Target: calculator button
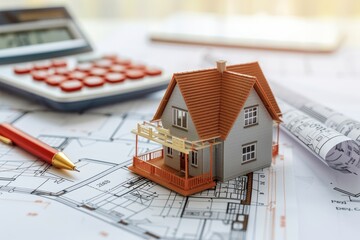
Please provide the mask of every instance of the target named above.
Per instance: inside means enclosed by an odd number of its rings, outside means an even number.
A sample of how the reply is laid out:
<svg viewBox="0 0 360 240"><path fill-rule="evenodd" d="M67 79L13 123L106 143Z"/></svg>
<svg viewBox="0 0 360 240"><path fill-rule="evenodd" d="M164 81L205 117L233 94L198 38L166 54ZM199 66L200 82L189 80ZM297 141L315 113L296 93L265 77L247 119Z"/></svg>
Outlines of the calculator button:
<svg viewBox="0 0 360 240"><path fill-rule="evenodd" d="M146 74L150 76L152 76L161 75L162 71L162 70L155 68L146 68L145 71Z"/></svg>
<svg viewBox="0 0 360 240"><path fill-rule="evenodd" d="M60 85L60 87L63 91L68 92L72 92L81 90L81 89L83 86L82 82L78 80L69 80L62 82Z"/></svg>
<svg viewBox="0 0 360 240"><path fill-rule="evenodd" d="M115 61L116 65L117 64L128 66L131 65L131 61L129 59L125 59L117 58Z"/></svg>
<svg viewBox="0 0 360 240"><path fill-rule="evenodd" d="M70 72L68 75L69 79L73 79L82 80L86 77L88 76L88 74L84 72L80 71L72 71L74 72Z"/></svg>
<svg viewBox="0 0 360 240"><path fill-rule="evenodd" d="M109 71L103 68L92 68L90 71L90 75L95 76L103 76Z"/></svg>
<svg viewBox="0 0 360 240"><path fill-rule="evenodd" d="M68 68L64 67L57 67L59 68L55 68L54 70L56 74L63 75L67 75L71 72L70 71Z"/></svg>
<svg viewBox="0 0 360 240"><path fill-rule="evenodd" d="M34 63L33 67L34 67L35 70L45 70L50 68L51 66L51 62L49 61L43 61L45 62L40 62Z"/></svg>
<svg viewBox="0 0 360 240"><path fill-rule="evenodd" d="M128 67L131 69L138 70L145 70L146 68L147 67L143 64L132 64Z"/></svg>
<svg viewBox="0 0 360 240"><path fill-rule="evenodd" d="M145 74L143 71L139 70L127 70L125 73L126 77L130 79L135 79L133 80L142 78L146 75Z"/></svg>
<svg viewBox="0 0 360 240"><path fill-rule="evenodd" d="M116 73L123 73L129 68L123 65L115 64L117 65L113 65L110 67L110 71Z"/></svg>
<svg viewBox="0 0 360 240"><path fill-rule="evenodd" d="M90 55L86 55L78 57L77 58L77 62L80 63L85 63L94 61L98 60L102 58L102 56L98 54L88 54Z"/></svg>
<svg viewBox="0 0 360 240"><path fill-rule="evenodd" d="M36 71L32 71L31 74L33 79L37 81L44 81L48 76L49 75L47 71L43 70L34 70Z"/></svg>
<svg viewBox="0 0 360 240"><path fill-rule="evenodd" d="M103 78L102 77L94 76L88 76L90 77L86 77L83 82L85 86L90 87L97 87L102 86L105 82Z"/></svg>
<svg viewBox="0 0 360 240"><path fill-rule="evenodd" d="M123 74L119 73L109 73L105 75L105 80L110 83L118 83L123 82L126 78L127 77Z"/></svg>
<svg viewBox="0 0 360 240"><path fill-rule="evenodd" d="M30 65L23 65L19 66L15 66L14 69L14 73L19 74L27 74L31 72L32 70L32 66Z"/></svg>
<svg viewBox="0 0 360 240"><path fill-rule="evenodd" d="M102 60L98 60L93 64L97 67L102 68L110 68L113 63L111 60L107 59L100 59Z"/></svg>
<svg viewBox="0 0 360 240"><path fill-rule="evenodd" d="M85 72L89 72L93 67L93 64L88 62L86 63L81 63L76 66L76 70Z"/></svg>
<svg viewBox="0 0 360 240"><path fill-rule="evenodd" d="M102 58L104 59L108 59L114 61L116 60L118 56L116 55L118 54L104 54Z"/></svg>
<svg viewBox="0 0 360 240"><path fill-rule="evenodd" d="M56 59L52 60L52 66L55 67L66 67L67 65L67 61L63 59Z"/></svg>
<svg viewBox="0 0 360 240"><path fill-rule="evenodd" d="M54 86L58 86L61 83L67 80L68 78L62 75L50 75L52 76L48 76L45 81L48 85Z"/></svg>

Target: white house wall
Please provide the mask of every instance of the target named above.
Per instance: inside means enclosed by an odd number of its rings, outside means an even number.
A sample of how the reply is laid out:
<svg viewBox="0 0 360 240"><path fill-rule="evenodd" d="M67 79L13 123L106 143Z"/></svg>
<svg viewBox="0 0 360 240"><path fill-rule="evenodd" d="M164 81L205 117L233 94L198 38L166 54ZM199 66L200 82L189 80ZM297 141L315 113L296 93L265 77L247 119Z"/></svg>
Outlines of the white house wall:
<svg viewBox="0 0 360 240"><path fill-rule="evenodd" d="M270 165L272 158L272 140L273 120L255 90L252 89L248 98L229 134L224 143L224 149L223 172L218 175L218 179L224 181L259 169ZM257 155L256 160L242 164L242 145L246 144L251 142L257 142ZM258 105L258 124L250 127L244 128L244 108L248 107Z"/></svg>
<svg viewBox="0 0 360 240"><path fill-rule="evenodd" d="M198 135L191 117L190 113L188 113L188 129L186 130L176 127L172 126L172 107L176 107L181 109L188 110L188 109L182 96L177 84L173 90L173 91L165 108L161 117L163 127L169 129L172 135L181 138L185 138L192 141L200 139ZM202 151L198 151L198 166L196 167L191 165L191 159L189 154L189 174L192 176L196 176L204 173L204 166L207 170L209 168L203 165L203 155ZM180 161L179 152L173 150L173 155L174 156L170 157L165 154L167 153L166 148L164 148L165 158L165 164L177 170L180 170Z"/></svg>
<svg viewBox="0 0 360 240"><path fill-rule="evenodd" d="M186 137L189 141L199 140L199 137L195 128L195 127L189 112L188 117L188 129L186 130L176 127L175 128L172 124L172 108L173 106L181 109L188 110L182 95L178 87L178 85L176 85L173 90L173 91L165 108L161 117L162 123L164 127L165 128L169 129L171 134L174 136L181 137L179 138Z"/></svg>

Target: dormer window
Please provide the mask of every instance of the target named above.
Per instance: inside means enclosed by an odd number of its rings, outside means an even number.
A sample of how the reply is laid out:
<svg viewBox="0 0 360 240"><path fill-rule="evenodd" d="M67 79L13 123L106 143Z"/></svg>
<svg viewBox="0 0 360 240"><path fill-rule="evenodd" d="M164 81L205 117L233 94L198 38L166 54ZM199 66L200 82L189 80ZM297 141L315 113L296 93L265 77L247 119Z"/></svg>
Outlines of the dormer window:
<svg viewBox="0 0 360 240"><path fill-rule="evenodd" d="M172 120L173 126L174 126L185 129L189 128L188 127L188 111L174 107L172 107L172 111L173 121Z"/></svg>
<svg viewBox="0 0 360 240"><path fill-rule="evenodd" d="M257 106L253 106L245 108L244 109L245 116L244 119L244 126L247 127L252 126L258 124L258 106L256 105Z"/></svg>

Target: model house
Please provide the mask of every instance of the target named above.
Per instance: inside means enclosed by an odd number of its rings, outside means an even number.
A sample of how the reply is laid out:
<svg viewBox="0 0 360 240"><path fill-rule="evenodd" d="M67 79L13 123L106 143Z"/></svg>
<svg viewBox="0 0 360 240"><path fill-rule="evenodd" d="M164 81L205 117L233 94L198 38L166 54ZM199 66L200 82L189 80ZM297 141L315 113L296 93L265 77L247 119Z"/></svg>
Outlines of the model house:
<svg viewBox="0 0 360 240"><path fill-rule="evenodd" d="M215 186L214 180L225 181L271 165L272 157L278 153L278 132L281 113L270 87L257 62L237 65L227 66L225 61L217 61L217 68L174 74L165 94L152 121L140 123L132 132L136 135L136 152L130 169L136 173L175 191L183 195L189 195ZM161 144L163 148L156 151L138 155L137 150L139 136Z"/></svg>

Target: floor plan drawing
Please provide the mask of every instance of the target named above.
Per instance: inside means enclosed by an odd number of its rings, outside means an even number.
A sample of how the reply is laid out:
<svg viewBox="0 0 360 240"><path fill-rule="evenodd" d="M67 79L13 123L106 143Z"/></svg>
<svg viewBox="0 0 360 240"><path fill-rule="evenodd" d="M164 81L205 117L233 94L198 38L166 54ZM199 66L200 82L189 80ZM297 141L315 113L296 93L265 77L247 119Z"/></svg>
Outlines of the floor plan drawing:
<svg viewBox="0 0 360 240"><path fill-rule="evenodd" d="M0 105L0 122L9 122L50 145L62 151L74 162L80 173L68 172L56 169L15 147L0 144L0 210L4 213L1 218L4 225L3 235L8 239L20 239L25 236L11 229L11 223L15 221L21 226L26 225L26 218L39 219L53 212L50 218L58 216L58 221L66 219L79 231L88 231L87 239L118 239L118 235L131 239L285 239L292 219L287 213L292 202L291 198L287 199L288 206L284 204L292 185L292 177L288 171L291 166L291 150L284 145L279 156L273 160L273 166L226 182L220 182L212 189L187 197L183 197L131 172L127 168L131 163L134 152L134 137L130 132L137 122L151 118L150 111L140 113L136 102L129 105L119 104L119 108L108 108L81 113L58 113L40 108L25 111L19 106ZM139 153L160 147L143 138L138 148ZM47 225L49 233L56 230L56 226ZM62 233L51 239L63 239L66 234ZM23 218L18 216L24 207L26 214ZM38 239L47 239L47 234L42 234ZM16 207L17 214L12 213Z"/></svg>

